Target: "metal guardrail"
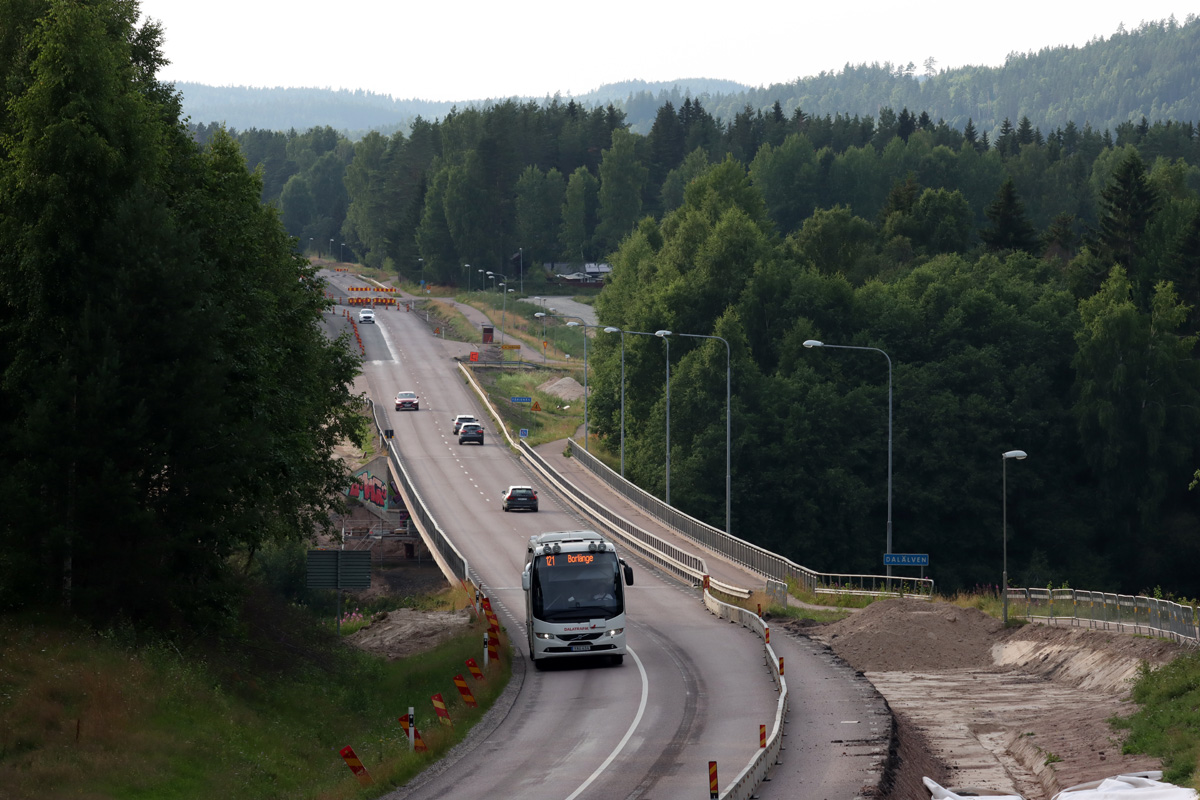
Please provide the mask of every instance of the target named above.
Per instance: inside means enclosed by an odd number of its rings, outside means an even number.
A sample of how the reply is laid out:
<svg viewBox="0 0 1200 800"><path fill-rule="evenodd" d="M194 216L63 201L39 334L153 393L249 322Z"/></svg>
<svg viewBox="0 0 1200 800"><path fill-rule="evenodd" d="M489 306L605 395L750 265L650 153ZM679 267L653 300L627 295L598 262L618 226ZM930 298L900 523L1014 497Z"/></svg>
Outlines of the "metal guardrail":
<svg viewBox="0 0 1200 800"><path fill-rule="evenodd" d="M754 631L764 643L764 654L771 676L779 691L774 722L765 746L760 748L725 790L719 793L720 800L748 800L764 779L771 766L777 763L784 734L784 721L788 708L789 694L785 676L781 674L779 658L769 643L768 627L758 615L743 608L722 602L705 590L703 597L705 605L713 615L736 622Z"/></svg>
<svg viewBox="0 0 1200 800"><path fill-rule="evenodd" d="M804 567L754 544L737 538L681 512L622 477L572 439L568 439L570 454L611 488L648 514L701 546L767 578L786 582L790 579L810 592L817 593L929 597L933 592L933 579L890 576L822 573Z"/></svg>
<svg viewBox="0 0 1200 800"><path fill-rule="evenodd" d="M1011 588L1007 590L1010 615L1051 624L1162 637L1185 645L1200 646L1200 615L1195 607L1163 599L1072 589Z"/></svg>
<svg viewBox="0 0 1200 800"><path fill-rule="evenodd" d="M444 572L449 571L448 578L452 577L460 582L468 580L469 566L466 558L461 554L438 524L415 485L402 457L392 441L387 441L387 447L389 462L397 478L412 520ZM375 404L368 399L377 431L385 429Z"/></svg>

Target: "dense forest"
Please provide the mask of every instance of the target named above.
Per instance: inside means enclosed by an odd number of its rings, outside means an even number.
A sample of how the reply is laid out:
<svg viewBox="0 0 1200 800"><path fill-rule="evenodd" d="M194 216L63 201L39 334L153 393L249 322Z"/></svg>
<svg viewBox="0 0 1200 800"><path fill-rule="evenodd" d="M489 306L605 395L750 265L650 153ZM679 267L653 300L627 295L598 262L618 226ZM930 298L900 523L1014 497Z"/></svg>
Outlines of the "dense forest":
<svg viewBox="0 0 1200 800"><path fill-rule="evenodd" d="M894 440L894 551L930 553L932 574L945 589L997 584L1001 550L1001 452L1023 448L1030 457L1008 465L1009 571L1013 583L1199 595L1200 505L1189 485L1200 462L1200 375L1195 346L1200 324L1200 137L1192 120L1130 120L1105 130L1069 119L1044 129L1025 116L1003 120L992 137L968 117L960 128L921 109L881 107L877 115L744 110L724 124L698 100L661 104L647 134L635 133L618 107L506 101L415 122L410 131L349 141L330 127L283 133L254 130L236 133L251 168L261 169L264 196L303 247L345 247L364 262L464 288L477 267L540 281L545 262L608 260L614 270L596 305L603 326L724 338L732 350L712 339L678 337L670 346L672 504L719 526L724 526L725 371L732 373L732 532L820 570L877 572L885 549L887 442ZM599 333L591 346L592 429L615 444L620 434L620 363L626 368L627 473L642 486L664 496L666 398L661 341ZM888 355L803 347L808 338ZM894 420L887 421L889 387L894 391ZM196 126L200 142L220 128Z"/></svg>
<svg viewBox="0 0 1200 800"><path fill-rule="evenodd" d="M1195 65L1200 59L1200 27L1191 13L1182 25L1172 18L1097 37L1082 47L1053 46L1029 53L1011 53L1003 65L939 68L934 53L920 64L862 63L763 87L751 87L725 80L694 78L665 82L625 81L570 96L422 100L399 99L370 92L308 88L217 87L179 82L185 113L193 122L221 122L231 129L301 130L328 125L355 141L371 129L388 135L409 128L417 118L440 119L452 109L484 109L504 100L543 105L572 102L588 110L612 106L623 113L630 131L648 134L660 107L669 102L678 109L688 99L697 100L724 125L745 111L768 113L777 102L789 117L798 108L810 115L877 115L881 107L920 109L960 130L971 119L976 130L994 139L1005 119L1028 118L1044 131L1064 126L1070 121L1104 131L1145 116L1151 121L1200 119L1200 87L1194 79Z"/></svg>
<svg viewBox="0 0 1200 800"><path fill-rule="evenodd" d="M590 347L592 428L616 447L625 390L628 474L652 492L665 494L666 358L670 363L672 503L716 525L724 524L725 376L732 375L732 532L820 570L878 572L885 543L889 441L894 443L894 551L931 554L931 573L945 591L998 581L1005 507L1012 583L1199 595L1200 508L1193 488L1200 438L1200 143L1192 116L1161 120L1148 104L1111 127L1073 118L1041 125L1030 112L1002 119L994 131L914 104L822 113L778 103L721 118L696 97L660 104L646 133L634 131L619 106L503 101L353 140L327 125L286 132L184 124L181 97L160 81L162 30L139 19L135 0L0 0L0 414L0 500L0 603L5 608L69 601L100 616L221 625L265 553L302 542L334 503L345 476L328 457L333 441L357 433L347 385L357 365L343 342L327 341L320 323L324 301L299 250L346 245L359 260L465 286L468 264L540 281L547 261L607 260L614 269L596 304L601 322L629 331L674 330L669 350L655 337L597 332ZM1002 472L1001 453L1017 447L1030 455ZM1135 75L1118 87L1132 97L1151 92ZM871 352L804 347L809 339Z"/></svg>
<svg viewBox="0 0 1200 800"><path fill-rule="evenodd" d="M154 77L162 64L160 27L138 24L138 5L128 0L0 0L0 353L0 610L62 608L107 624L153 624L201 635L225 629L236 615L263 555L290 544L300 560L315 525L325 524L347 482L346 470L331 454L333 444L358 434L360 419L348 385L359 369L358 357L322 328L326 303L309 261L298 254L231 137L218 132L201 151L181 121L180 98Z"/></svg>

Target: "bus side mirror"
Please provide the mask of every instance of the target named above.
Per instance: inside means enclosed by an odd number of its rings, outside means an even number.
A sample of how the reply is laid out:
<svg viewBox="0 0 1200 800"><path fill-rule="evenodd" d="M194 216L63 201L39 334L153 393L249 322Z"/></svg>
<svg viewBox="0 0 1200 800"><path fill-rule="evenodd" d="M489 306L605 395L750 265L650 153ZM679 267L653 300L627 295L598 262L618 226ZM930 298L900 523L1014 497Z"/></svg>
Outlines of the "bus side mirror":
<svg viewBox="0 0 1200 800"><path fill-rule="evenodd" d="M634 584L633 574L633 570L628 564L624 564L624 576L626 585L630 585L630 586Z"/></svg>
<svg viewBox="0 0 1200 800"><path fill-rule="evenodd" d="M531 585L531 577L530 572L526 570L522 573L522 577L521 581L522 589L527 592L530 591Z"/></svg>

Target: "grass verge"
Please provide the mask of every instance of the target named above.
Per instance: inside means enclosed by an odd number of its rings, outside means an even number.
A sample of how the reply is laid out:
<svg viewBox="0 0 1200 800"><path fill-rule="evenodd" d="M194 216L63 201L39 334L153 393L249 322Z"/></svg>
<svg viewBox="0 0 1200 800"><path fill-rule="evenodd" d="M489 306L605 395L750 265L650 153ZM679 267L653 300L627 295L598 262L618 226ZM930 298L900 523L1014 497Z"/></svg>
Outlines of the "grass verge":
<svg viewBox="0 0 1200 800"><path fill-rule="evenodd" d="M533 446L574 436L583 421L583 400L565 401L538 388L545 383L575 373L559 370L507 371L503 369L476 369L473 374L501 416L506 427L515 433L523 428L529 430L528 443ZM514 404L509 399L515 396L530 397L539 405L540 411L532 411L533 404Z"/></svg>
<svg viewBox="0 0 1200 800"><path fill-rule="evenodd" d="M0 617L0 793L8 800L55 797L190 799L215 797L252 800L282 797L333 800L376 797L403 784L458 743L498 697L512 672L506 637L502 639L502 655L482 683L471 678L463 662L470 656L480 662L483 621L425 654L390 662L343 645L307 615L288 607L271 610L288 619L289 635L283 639L253 638L234 643L147 641L127 628L95 633L70 620L41 615ZM416 725L430 751L411 754L397 720L412 705L416 711ZM375 780L370 787L361 787L338 752L349 744ZM480 707L466 708L452 680L465 673ZM451 729L438 724L430 697L440 692L455 723Z"/></svg>
<svg viewBox="0 0 1200 800"><path fill-rule="evenodd" d="M1142 707L1130 716L1110 719L1115 728L1128 731L1122 752L1145 754L1161 758L1163 762L1164 781L1200 790L1200 672L1200 653L1191 652L1155 669L1143 663L1133 688L1132 699Z"/></svg>

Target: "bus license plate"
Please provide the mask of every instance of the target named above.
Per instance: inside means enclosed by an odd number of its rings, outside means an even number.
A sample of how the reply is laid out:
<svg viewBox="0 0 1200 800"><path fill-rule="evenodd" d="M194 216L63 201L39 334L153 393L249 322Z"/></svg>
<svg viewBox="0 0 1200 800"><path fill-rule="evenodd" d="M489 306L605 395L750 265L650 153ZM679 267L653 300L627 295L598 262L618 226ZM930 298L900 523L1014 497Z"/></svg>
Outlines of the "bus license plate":
<svg viewBox="0 0 1200 800"><path fill-rule="evenodd" d="M575 645L570 648L572 652L583 652L590 651L591 647L590 645Z"/></svg>

